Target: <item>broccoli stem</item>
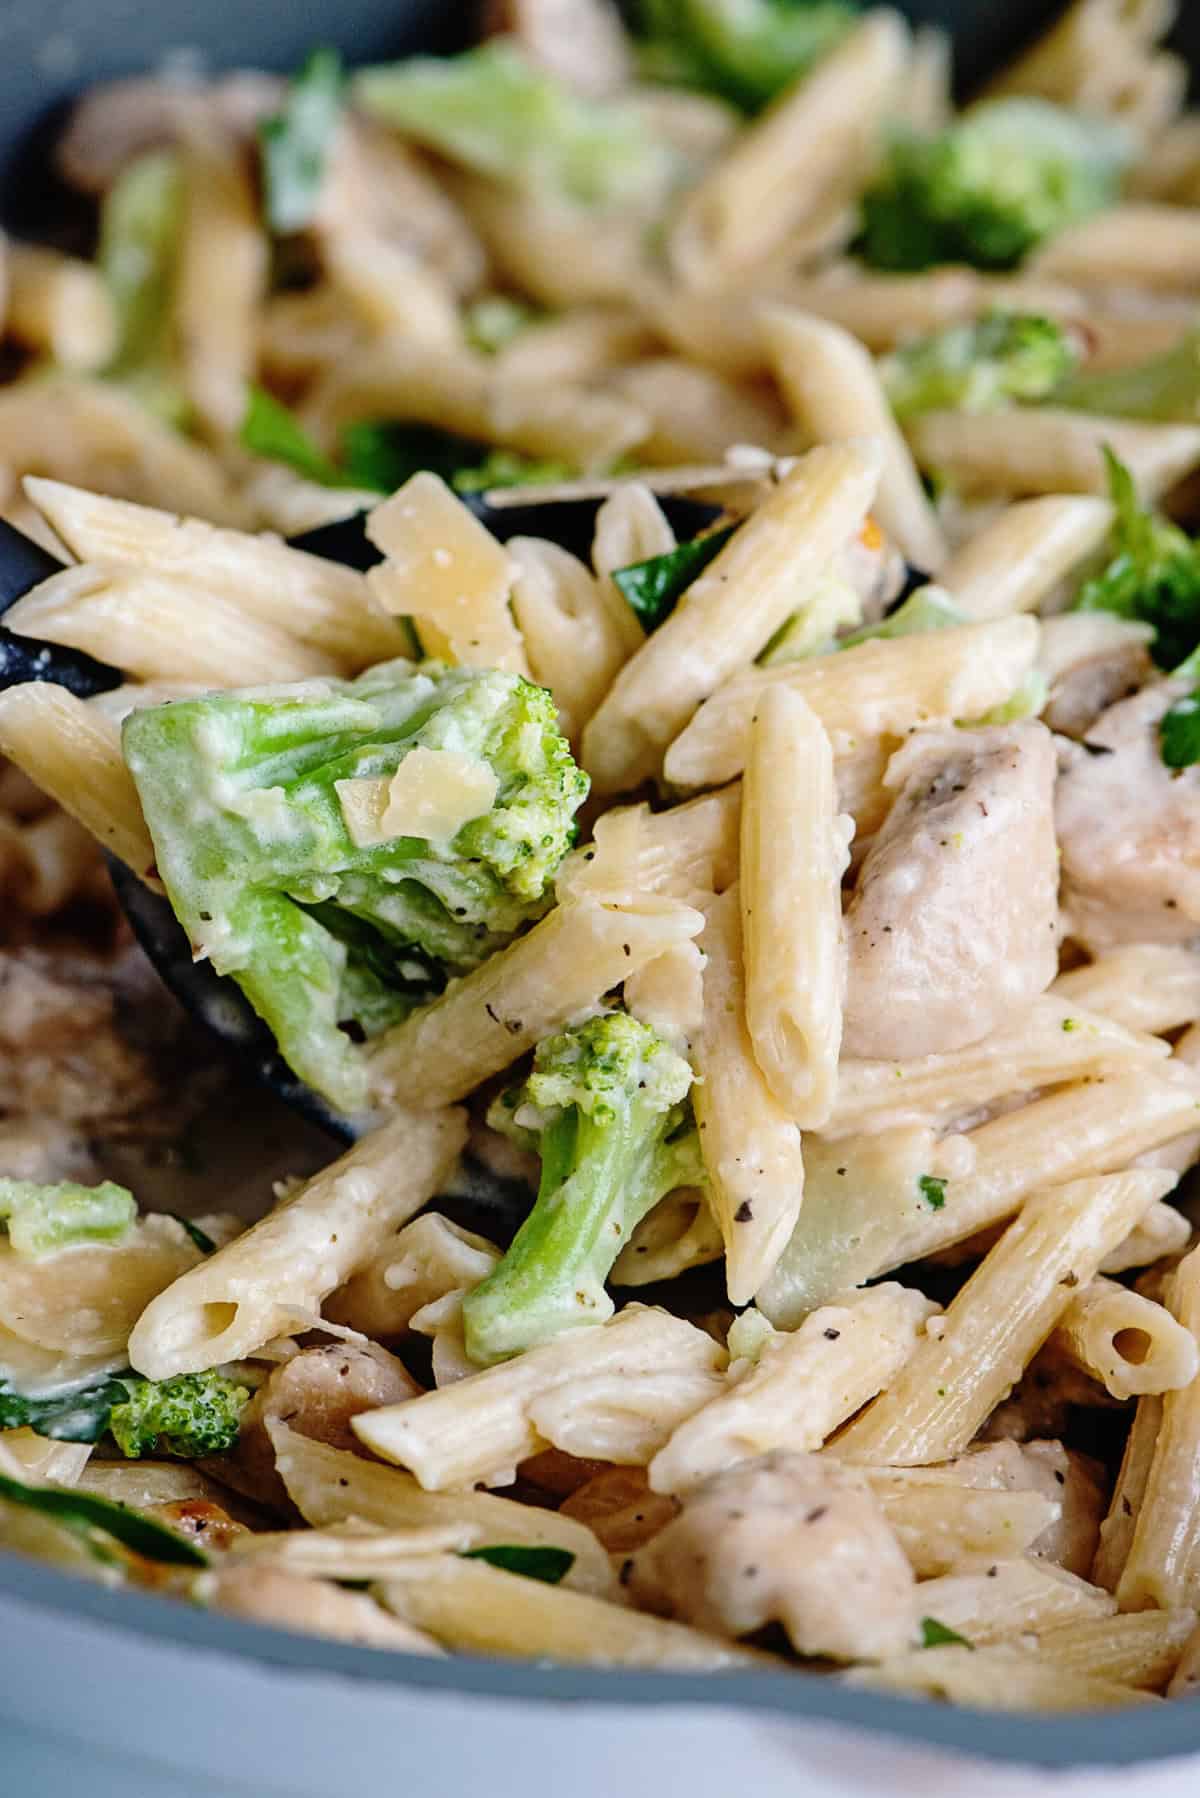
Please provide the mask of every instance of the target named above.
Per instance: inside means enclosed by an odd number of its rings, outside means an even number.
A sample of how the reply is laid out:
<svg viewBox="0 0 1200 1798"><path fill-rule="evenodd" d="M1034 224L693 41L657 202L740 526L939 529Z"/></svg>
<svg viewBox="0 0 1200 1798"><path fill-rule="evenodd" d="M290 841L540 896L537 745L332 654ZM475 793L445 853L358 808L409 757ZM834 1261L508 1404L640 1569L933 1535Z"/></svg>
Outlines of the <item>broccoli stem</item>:
<svg viewBox="0 0 1200 1798"><path fill-rule="evenodd" d="M467 1355L483 1366L519 1353L566 1330L604 1322L615 1310L604 1284L614 1262L638 1223L668 1191L701 1178L693 1134L664 1144L661 1129L670 1116L634 1104L613 1120L595 1121L572 1107L546 1127L541 1139L542 1169L536 1204L501 1263L463 1302Z"/></svg>

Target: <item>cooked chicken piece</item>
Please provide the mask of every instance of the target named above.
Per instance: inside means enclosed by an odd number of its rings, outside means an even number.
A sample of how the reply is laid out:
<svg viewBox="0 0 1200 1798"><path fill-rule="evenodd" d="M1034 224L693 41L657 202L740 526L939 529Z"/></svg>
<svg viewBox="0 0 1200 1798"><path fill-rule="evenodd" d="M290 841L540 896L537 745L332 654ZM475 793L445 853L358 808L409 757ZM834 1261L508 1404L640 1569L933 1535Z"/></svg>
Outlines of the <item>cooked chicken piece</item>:
<svg viewBox="0 0 1200 1798"><path fill-rule="evenodd" d="M885 780L899 795L865 857L845 920L849 962L842 1052L857 1057L897 1059L955 1050L992 1034L1044 990L1057 973L1057 860L1053 813L1055 752L1045 726L1031 722L971 731L940 729L917 733L892 759Z"/></svg>
<svg viewBox="0 0 1200 1798"><path fill-rule="evenodd" d="M1029 1441L1020 1449L1029 1477L1027 1484L1033 1489L1061 1503L1060 1518L1030 1545L1030 1554L1051 1561L1072 1573L1088 1579L1098 1544L1100 1524L1106 1510L1108 1486L1102 1464L1055 1441Z"/></svg>
<svg viewBox="0 0 1200 1798"><path fill-rule="evenodd" d="M290 1503L275 1465L275 1451L267 1431L268 1421L283 1421L300 1434L341 1449L358 1450L360 1445L350 1428L350 1419L360 1413L416 1396L420 1389L399 1360L376 1345L339 1344L305 1349L275 1369L254 1396L244 1414L237 1449L210 1462L212 1472L240 1492L276 1510L287 1511Z"/></svg>
<svg viewBox="0 0 1200 1798"><path fill-rule="evenodd" d="M610 1554L627 1555L640 1548L678 1515L680 1507L675 1498L649 1491L646 1470L640 1467L609 1465L572 1493L560 1507L562 1513L586 1524Z"/></svg>
<svg viewBox="0 0 1200 1798"><path fill-rule="evenodd" d="M597 95L615 92L628 85L633 75L631 47L614 0L489 0L484 16L487 32L512 33L530 58L580 92Z"/></svg>
<svg viewBox="0 0 1200 1798"><path fill-rule="evenodd" d="M700 1484L684 1498L682 1512L627 1561L621 1575L636 1603L720 1635L740 1638L778 1620L800 1654L843 1660L877 1659L905 1651L917 1636L916 1587L911 1567L880 1507L860 1474L817 1455L772 1454L745 1462Z"/></svg>
<svg viewBox="0 0 1200 1798"><path fill-rule="evenodd" d="M162 1523L198 1543L203 1549L220 1553L231 1547L238 1539L250 1533L245 1526L235 1521L220 1505L200 1497L168 1501L147 1507L147 1513Z"/></svg>
<svg viewBox="0 0 1200 1798"><path fill-rule="evenodd" d="M203 86L194 79L170 79L160 76L136 77L91 88L75 108L55 150L59 168L67 182L85 192L99 194L107 190L129 163L146 152L176 144L196 115L232 136L250 140L260 120L278 107L285 88L280 77L244 70Z"/></svg>
<svg viewBox="0 0 1200 1798"><path fill-rule="evenodd" d="M1162 760L1159 727L1164 714L1183 696L1180 684L1164 680L1114 705L1089 727L1086 745L1068 753L1058 787L1055 812L1062 855L1063 901L1071 934L1094 953L1124 942L1178 942L1200 933L1200 765L1173 771Z"/></svg>
<svg viewBox="0 0 1200 1798"><path fill-rule="evenodd" d="M0 1121L0 1176L43 1184L72 1179L86 1185L95 1184L101 1177L84 1134L56 1119L48 1118L20 1117Z"/></svg>
<svg viewBox="0 0 1200 1798"><path fill-rule="evenodd" d="M198 1594L216 1610L282 1629L405 1652L440 1655L443 1650L429 1636L383 1611L367 1594L348 1591L328 1581L311 1579L267 1567L231 1566L197 1581Z"/></svg>
<svg viewBox="0 0 1200 1798"><path fill-rule="evenodd" d="M1045 723L1057 733L1076 739L1086 738L1093 724L1112 705L1136 693L1154 673L1153 664L1144 644L1128 642L1078 662L1055 683L1043 715Z"/></svg>

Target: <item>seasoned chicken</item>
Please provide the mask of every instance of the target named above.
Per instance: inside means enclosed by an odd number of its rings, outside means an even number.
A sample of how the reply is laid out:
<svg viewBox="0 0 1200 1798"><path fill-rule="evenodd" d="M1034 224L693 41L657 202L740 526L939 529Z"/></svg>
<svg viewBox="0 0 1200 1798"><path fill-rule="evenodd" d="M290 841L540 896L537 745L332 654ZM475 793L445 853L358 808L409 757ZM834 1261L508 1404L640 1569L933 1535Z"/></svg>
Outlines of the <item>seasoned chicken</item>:
<svg viewBox="0 0 1200 1798"><path fill-rule="evenodd" d="M362 1412L414 1397L420 1390L400 1361L375 1344L337 1343L304 1350L275 1369L257 1392L244 1413L239 1441L233 1453L210 1463L213 1473L242 1493L279 1511L288 1509L287 1495L275 1467L275 1451L267 1432L267 1421L282 1420L300 1434L342 1449L357 1450L360 1444L350 1429L350 1419Z"/></svg>
<svg viewBox="0 0 1200 1798"><path fill-rule="evenodd" d="M897 1059L955 1050L990 1035L1042 993L1057 973L1057 865L1053 813L1055 754L1051 736L1041 724L1032 722L970 731L942 729L918 733L891 759L885 783L899 791L892 809L866 856L845 919L849 960L842 1052L858 1057Z"/></svg>
<svg viewBox="0 0 1200 1798"><path fill-rule="evenodd" d="M1181 696L1180 684L1163 681L1115 704L1089 727L1086 745L1068 753L1057 791L1056 814L1062 857L1063 901L1071 934L1094 952L1124 942L1178 942L1200 934L1200 765L1173 771L1162 760L1159 733L1160 719Z"/></svg>
<svg viewBox="0 0 1200 1798"><path fill-rule="evenodd" d="M624 1564L621 1577L635 1602L713 1633L737 1638L780 1621L798 1653L841 1660L878 1659L905 1651L917 1637L916 1587L911 1567L873 1494L857 1472L815 1455L772 1454L744 1462L702 1483L684 1497L682 1511Z"/></svg>

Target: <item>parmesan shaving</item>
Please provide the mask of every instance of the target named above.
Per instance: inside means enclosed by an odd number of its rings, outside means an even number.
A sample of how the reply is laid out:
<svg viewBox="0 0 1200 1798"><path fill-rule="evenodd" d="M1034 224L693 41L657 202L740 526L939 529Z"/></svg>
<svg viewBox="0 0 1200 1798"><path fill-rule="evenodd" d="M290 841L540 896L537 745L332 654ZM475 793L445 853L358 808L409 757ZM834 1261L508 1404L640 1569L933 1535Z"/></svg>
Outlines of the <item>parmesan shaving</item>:
<svg viewBox="0 0 1200 1798"><path fill-rule="evenodd" d="M449 842L465 824L490 811L498 793L498 778L491 768L465 752L418 747L409 752L391 778L368 777L338 781L335 785L348 831L356 847L371 847L403 837Z"/></svg>

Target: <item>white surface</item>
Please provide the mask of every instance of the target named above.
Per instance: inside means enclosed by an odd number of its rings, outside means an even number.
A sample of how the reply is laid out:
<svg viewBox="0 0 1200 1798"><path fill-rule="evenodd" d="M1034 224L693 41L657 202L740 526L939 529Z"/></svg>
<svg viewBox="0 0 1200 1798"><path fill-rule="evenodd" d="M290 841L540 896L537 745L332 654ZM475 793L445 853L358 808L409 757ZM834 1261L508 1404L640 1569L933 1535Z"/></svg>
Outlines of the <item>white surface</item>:
<svg viewBox="0 0 1200 1798"><path fill-rule="evenodd" d="M394 1687L266 1666L49 1613L14 1599L2 1599L0 1625L5 1646L0 1715L4 1746L0 1790L19 1798L173 1798L213 1798L219 1793L271 1798L352 1798L375 1792L438 1798L485 1793L491 1798L670 1798L732 1798L751 1790L754 1798L921 1798L948 1791L984 1798L1193 1798L1200 1787L1200 1757L1144 1767L1070 1773L993 1766L880 1738L733 1709L510 1702Z"/></svg>

